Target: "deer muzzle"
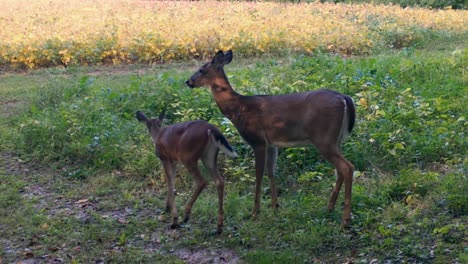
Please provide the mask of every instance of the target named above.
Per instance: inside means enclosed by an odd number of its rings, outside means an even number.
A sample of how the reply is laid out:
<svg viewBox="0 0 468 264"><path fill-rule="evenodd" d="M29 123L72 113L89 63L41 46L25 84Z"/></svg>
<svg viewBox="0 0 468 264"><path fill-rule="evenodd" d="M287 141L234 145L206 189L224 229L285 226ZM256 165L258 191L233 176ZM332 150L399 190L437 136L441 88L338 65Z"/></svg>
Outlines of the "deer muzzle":
<svg viewBox="0 0 468 264"><path fill-rule="evenodd" d="M194 84L193 83L190 79L185 82L188 87L190 88L194 88Z"/></svg>

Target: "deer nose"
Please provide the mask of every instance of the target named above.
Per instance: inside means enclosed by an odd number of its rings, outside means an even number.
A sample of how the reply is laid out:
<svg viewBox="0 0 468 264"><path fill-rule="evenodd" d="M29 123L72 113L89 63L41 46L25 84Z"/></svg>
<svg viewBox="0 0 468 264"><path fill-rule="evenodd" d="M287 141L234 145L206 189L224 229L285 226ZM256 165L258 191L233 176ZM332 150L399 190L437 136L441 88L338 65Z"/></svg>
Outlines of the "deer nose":
<svg viewBox="0 0 468 264"><path fill-rule="evenodd" d="M194 87L190 79L185 82L188 87L190 88L194 88Z"/></svg>

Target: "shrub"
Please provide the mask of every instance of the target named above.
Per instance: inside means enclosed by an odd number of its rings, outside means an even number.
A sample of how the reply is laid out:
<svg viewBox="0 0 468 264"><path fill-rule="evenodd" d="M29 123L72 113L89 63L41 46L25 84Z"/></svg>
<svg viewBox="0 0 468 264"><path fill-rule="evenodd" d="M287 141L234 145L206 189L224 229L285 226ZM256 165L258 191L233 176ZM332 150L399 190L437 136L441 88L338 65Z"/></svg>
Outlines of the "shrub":
<svg viewBox="0 0 468 264"><path fill-rule="evenodd" d="M402 52L399 56L383 57L376 59L345 59L338 56L319 53L311 57L303 56L296 57L292 64L282 65L273 60L240 70L230 69L228 74L234 75L231 82L240 94L270 94L311 90L324 86L353 96L357 107L357 124L350 138L345 141L343 148L346 156L356 167L358 171L376 167L386 170L394 170L413 164L420 166L436 162L461 162L467 142L463 139L466 125L462 86L458 85L459 78L451 78L463 65L448 59L431 67L431 58L422 58ZM183 82L189 74L168 71L158 75L132 79L125 87L119 88L96 86L92 78L84 77L74 83L59 77L43 88L29 114L22 119L20 129L16 135L19 148L25 155L31 155L36 159L55 161L61 160L65 163L77 164L105 170L123 169L139 173L153 171L155 163L147 164L154 157L144 129L134 119L134 113L138 110L144 110L154 116L166 108L167 124L196 119L204 119L220 127L242 157L234 161L227 161L229 165L227 172L234 177L249 182L253 180L252 150L245 144L234 127L221 113L206 89L185 89ZM287 175L283 180L295 182L298 177L306 185L332 173L332 168L322 160L318 152L314 148L280 150L278 162L278 174ZM425 69L420 71L419 63L431 69L431 81L425 79ZM315 171L303 175L302 170ZM409 88L407 82L416 86ZM407 185L403 183L402 188L407 189ZM443 87L455 87L448 90Z"/></svg>

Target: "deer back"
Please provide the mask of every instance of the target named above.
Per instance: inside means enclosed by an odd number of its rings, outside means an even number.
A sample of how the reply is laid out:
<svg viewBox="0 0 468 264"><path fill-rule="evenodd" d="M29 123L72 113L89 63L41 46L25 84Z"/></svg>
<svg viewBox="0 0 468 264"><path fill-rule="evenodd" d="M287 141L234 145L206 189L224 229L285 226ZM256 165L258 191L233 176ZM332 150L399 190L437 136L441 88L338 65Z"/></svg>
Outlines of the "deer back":
<svg viewBox="0 0 468 264"><path fill-rule="evenodd" d="M162 128L155 141L158 156L162 159L178 160L182 162L198 160L206 152L209 147L213 145L211 141L209 131L213 130L214 126L203 120L198 120L194 121L189 121L175 124Z"/></svg>
<svg viewBox="0 0 468 264"><path fill-rule="evenodd" d="M336 92L328 90L319 90L315 91L281 95L263 96L238 96L230 101L218 102L218 105L225 116L231 120L242 136L250 145L263 144L271 144L283 147L303 146L313 143L312 139L321 140L328 138L338 138L343 124L345 114L344 110L346 103L342 95Z"/></svg>

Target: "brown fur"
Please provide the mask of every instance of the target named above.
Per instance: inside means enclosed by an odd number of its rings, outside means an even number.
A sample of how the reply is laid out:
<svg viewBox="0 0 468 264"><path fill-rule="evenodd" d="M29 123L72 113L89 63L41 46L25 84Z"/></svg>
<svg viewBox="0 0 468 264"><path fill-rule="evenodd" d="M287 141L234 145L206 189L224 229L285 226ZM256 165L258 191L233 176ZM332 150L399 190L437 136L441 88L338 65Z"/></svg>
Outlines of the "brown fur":
<svg viewBox="0 0 468 264"><path fill-rule="evenodd" d="M227 154L232 157L236 156L232 148L217 127L202 120L190 121L175 124L162 128L161 125L163 118L163 114L158 118L148 119L142 112L138 111L136 116L139 121L145 123L152 138L155 148L156 154L162 162L166 174L168 193L166 204L166 211L171 211L172 221L171 229L179 226L178 221L178 215L175 203L174 184L176 162L181 162L194 177L196 185L195 191L186 206L185 213L184 222L188 221L190 217L192 207L196 200L207 184L206 180L201 174L197 162L201 159L203 163L215 181L218 192L218 217L217 232L221 234L223 225L223 214L224 182L223 177L219 175L217 167L217 157L219 149L226 149Z"/></svg>
<svg viewBox="0 0 468 264"><path fill-rule="evenodd" d="M224 115L231 120L245 141L253 148L255 157L256 179L255 204L253 211L254 217L260 210L261 185L265 164L270 182L272 197L272 204L273 208L278 208L276 188L274 181L274 172L277 155L277 147L295 147L313 144L324 157L335 166L337 173L337 180L328 205L329 210L333 210L342 184L345 183L345 198L343 218L343 225L348 227L351 217L351 194L354 166L343 157L340 148L340 141L350 133L354 124L355 114L354 105L351 98L337 92L325 89L292 94L244 96L237 93L233 90L224 72L223 66L232 62L232 51L225 52L219 51L212 60L201 67L186 83L191 88L209 86L218 106Z"/></svg>

